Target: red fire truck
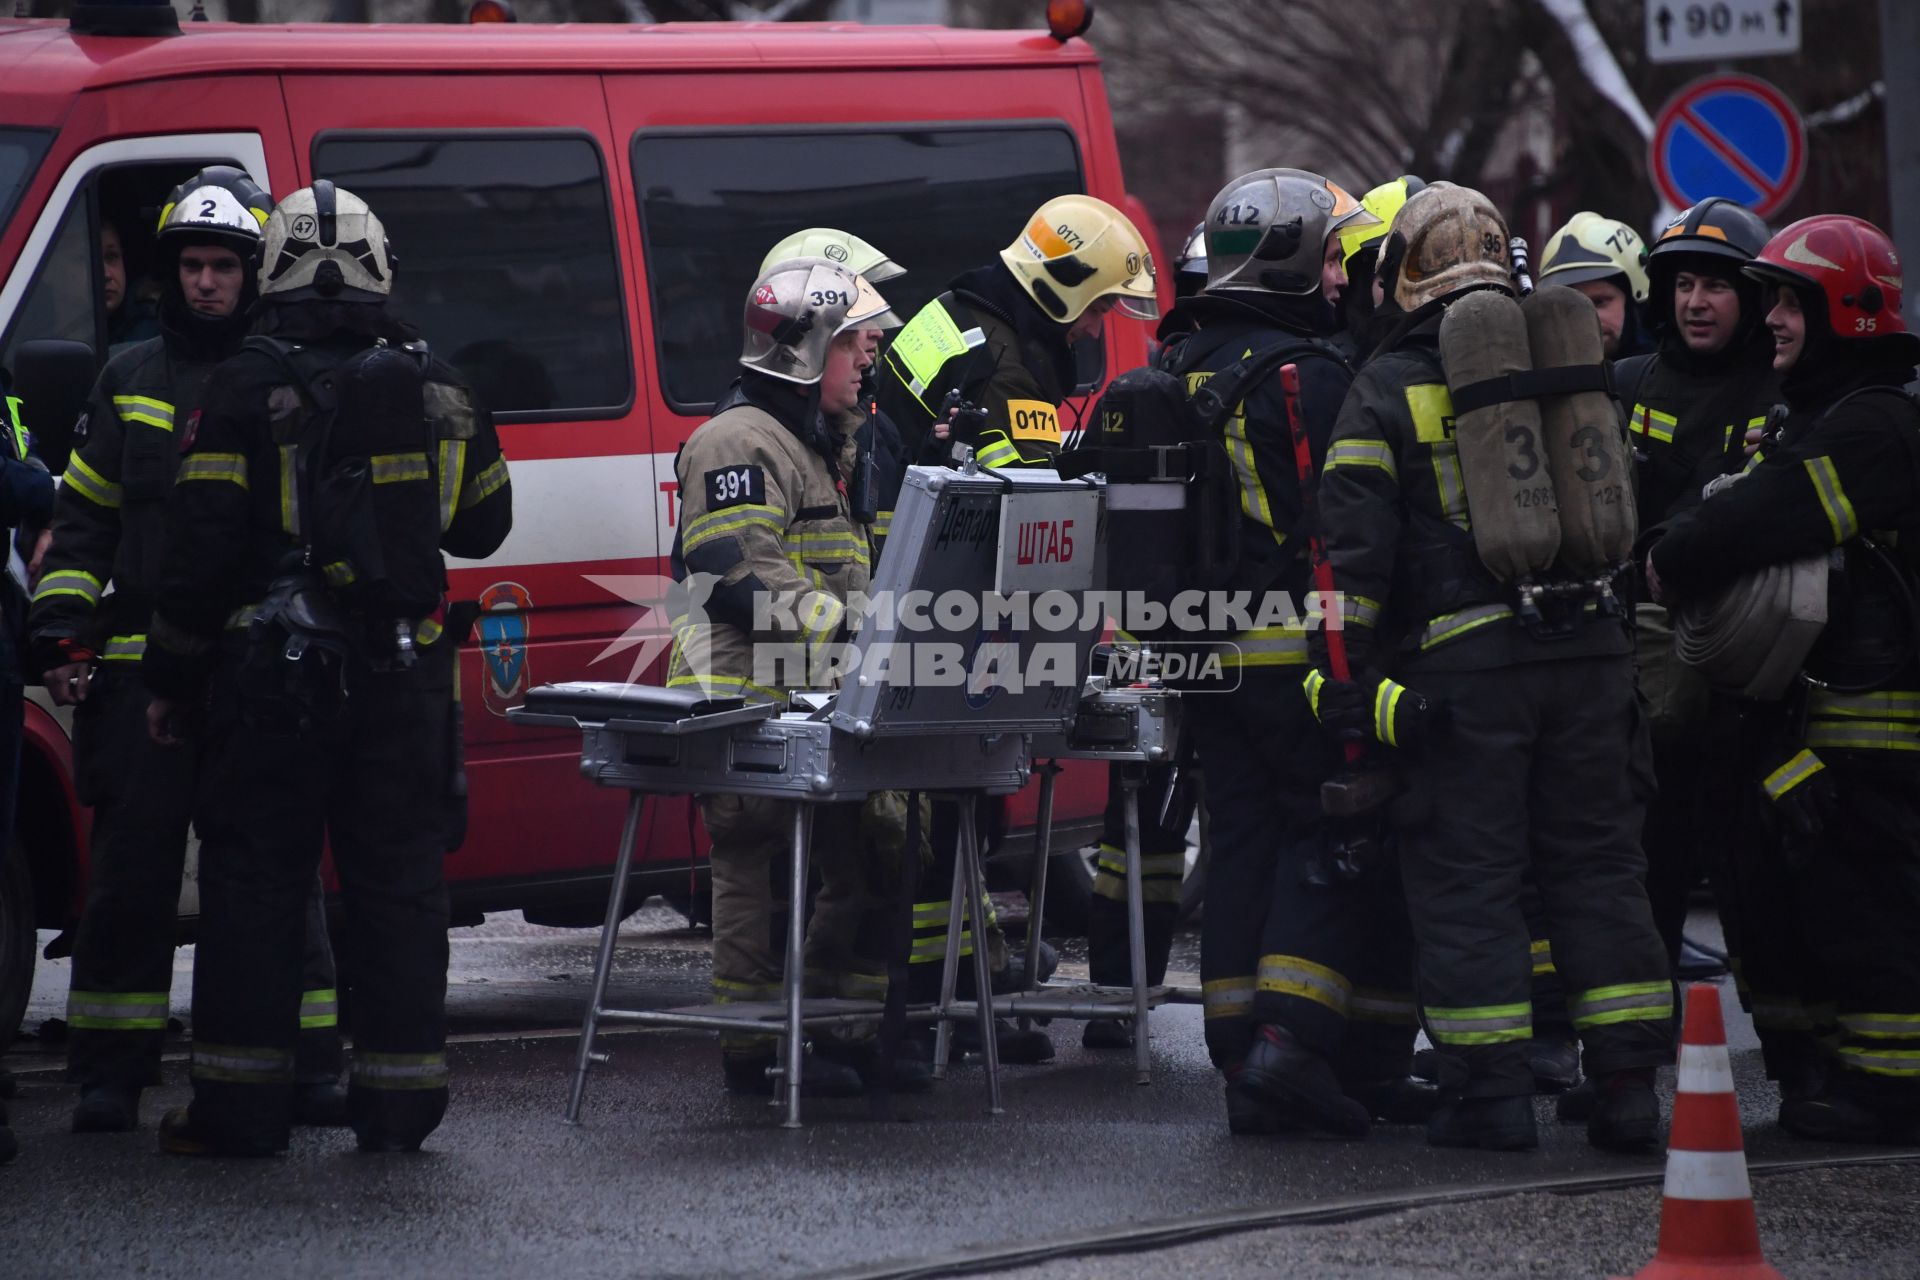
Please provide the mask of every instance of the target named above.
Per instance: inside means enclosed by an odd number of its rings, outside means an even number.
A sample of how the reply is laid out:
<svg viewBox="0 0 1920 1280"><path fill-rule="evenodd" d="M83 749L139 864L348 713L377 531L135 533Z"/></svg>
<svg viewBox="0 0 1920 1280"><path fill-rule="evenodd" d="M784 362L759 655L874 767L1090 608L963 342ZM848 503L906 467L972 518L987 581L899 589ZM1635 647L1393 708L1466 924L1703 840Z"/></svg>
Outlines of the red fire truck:
<svg viewBox="0 0 1920 1280"><path fill-rule="evenodd" d="M457 923L516 908L536 922L593 924L603 914L623 798L587 787L577 775L577 739L510 727L502 714L532 684L573 678L648 679L619 640L643 620L616 580L663 571L675 519L674 453L733 375L740 300L766 247L803 225L841 226L881 246L910 270L887 294L908 315L963 269L988 261L1041 201L1070 190L1128 202L1096 56L1084 41L1028 32L770 23L637 26L255 26L173 21L166 7L85 5L75 21L0 21L0 368L31 339L80 340L104 357L128 323L105 309L100 241L111 227L126 250L126 308L138 306L157 204L176 181L207 163L237 163L275 193L327 176L369 200L388 228L400 260L393 305L478 386L499 422L515 489L515 531L493 558L453 565L454 596L479 600L485 613L462 654L472 806L469 840L447 864ZM19 1022L40 928L63 930L46 952L60 955L84 894L87 813L74 802L67 731L43 701L30 702L18 831L0 883L0 1044ZM687 887L705 844L684 800L649 805L640 873L648 887ZM1104 775L1083 768L1061 779L1056 849L1090 840L1104 797ZM1081 395L1146 358L1146 332L1121 320L1083 358ZM1033 788L1008 805L1000 853L1020 856ZM57 451L61 424L38 421L27 404L28 423ZM190 881L182 905L186 937L195 906Z"/></svg>

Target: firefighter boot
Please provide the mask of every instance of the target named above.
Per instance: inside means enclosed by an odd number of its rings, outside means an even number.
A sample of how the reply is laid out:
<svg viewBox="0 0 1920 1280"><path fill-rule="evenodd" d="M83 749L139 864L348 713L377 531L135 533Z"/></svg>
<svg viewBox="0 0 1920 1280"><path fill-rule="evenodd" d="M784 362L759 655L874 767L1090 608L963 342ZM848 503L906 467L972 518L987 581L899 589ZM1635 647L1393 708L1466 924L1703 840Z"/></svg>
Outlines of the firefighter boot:
<svg viewBox="0 0 1920 1280"><path fill-rule="evenodd" d="M999 1061L1005 1065L1037 1065L1053 1060L1054 1050L1050 1037L1038 1028L1020 1029L1009 1019L995 1019L994 1026ZM951 1051L955 1057L984 1052L975 1021L968 1019L955 1023Z"/></svg>
<svg viewBox="0 0 1920 1280"><path fill-rule="evenodd" d="M1536 1037L1527 1043L1527 1061L1535 1082L1535 1093L1559 1093L1574 1087L1580 1080L1580 1048L1578 1042L1570 1038L1554 1037Z"/></svg>
<svg viewBox="0 0 1920 1280"><path fill-rule="evenodd" d="M1242 1068L1241 1084L1248 1092L1284 1115L1310 1127L1343 1137L1365 1137L1371 1124L1366 1106L1345 1095L1326 1057L1300 1044L1289 1030L1269 1023L1259 1027L1253 1046Z"/></svg>
<svg viewBox="0 0 1920 1280"><path fill-rule="evenodd" d="M1366 1107L1373 1120L1379 1123L1395 1125L1424 1124L1440 1104L1440 1091L1436 1085L1412 1076L1406 1076L1395 1079L1347 1082L1344 1087L1348 1096Z"/></svg>
<svg viewBox="0 0 1920 1280"><path fill-rule="evenodd" d="M317 1127L344 1127L350 1124L347 1089L336 1081L315 1081L296 1084L293 1097L293 1122L296 1126Z"/></svg>
<svg viewBox="0 0 1920 1280"><path fill-rule="evenodd" d="M167 1111L160 1122L158 1139L160 1150L167 1155L260 1158L282 1154L288 1149L286 1142L264 1139L238 1140L229 1136L217 1135L195 1121L189 1108L182 1107Z"/></svg>
<svg viewBox="0 0 1920 1280"><path fill-rule="evenodd" d="M933 1079L930 1063L911 1056L897 1055L891 1060L892 1074L883 1081L884 1064L876 1040L851 1041L825 1039L816 1043L814 1055L803 1071L803 1092L813 1072L813 1063L823 1061L846 1066L856 1072L867 1091L873 1091L884 1083L892 1093L926 1093L932 1088Z"/></svg>
<svg viewBox="0 0 1920 1280"><path fill-rule="evenodd" d="M1301 1126L1249 1090L1243 1082L1244 1064L1235 1064L1224 1069L1226 1107L1229 1131L1235 1136L1261 1136L1297 1132Z"/></svg>
<svg viewBox="0 0 1920 1280"><path fill-rule="evenodd" d="M1430 1145L1504 1151L1532 1150L1538 1146L1538 1135L1530 1095L1507 1095L1503 1096L1454 1098L1441 1103L1427 1120L1427 1140Z"/></svg>
<svg viewBox="0 0 1920 1280"><path fill-rule="evenodd" d="M1555 1101L1556 1115L1561 1123L1583 1123L1589 1120L1594 1113L1598 1098L1597 1087L1592 1078L1588 1078L1558 1096Z"/></svg>
<svg viewBox="0 0 1920 1280"><path fill-rule="evenodd" d="M1653 1086L1653 1072L1649 1069L1614 1072L1596 1081L1594 1109L1587 1122L1588 1142L1597 1149L1629 1153L1642 1151L1658 1143L1661 1130L1660 1110Z"/></svg>
<svg viewBox="0 0 1920 1280"><path fill-rule="evenodd" d="M1904 1145L1920 1142L1920 1096L1904 1099L1853 1085L1843 1077L1808 1096L1784 1097L1779 1109L1779 1125L1791 1134L1816 1141L1873 1145Z"/></svg>
<svg viewBox="0 0 1920 1280"><path fill-rule="evenodd" d="M98 1085L84 1090L72 1116L72 1133L128 1132L137 1128L140 1089L121 1085Z"/></svg>

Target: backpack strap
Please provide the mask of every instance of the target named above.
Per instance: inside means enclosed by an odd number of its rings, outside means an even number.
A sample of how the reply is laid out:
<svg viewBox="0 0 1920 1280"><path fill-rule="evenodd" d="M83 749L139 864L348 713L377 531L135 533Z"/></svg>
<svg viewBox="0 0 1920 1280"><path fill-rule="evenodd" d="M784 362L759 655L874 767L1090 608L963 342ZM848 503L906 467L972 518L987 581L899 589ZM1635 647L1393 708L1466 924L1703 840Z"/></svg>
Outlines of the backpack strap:
<svg viewBox="0 0 1920 1280"><path fill-rule="evenodd" d="M1268 377L1284 364L1301 356L1319 356L1345 366L1346 362L1335 347L1321 340L1289 335L1272 345L1255 352L1214 374L1193 393L1191 399L1201 423L1211 431L1218 432L1247 397Z"/></svg>

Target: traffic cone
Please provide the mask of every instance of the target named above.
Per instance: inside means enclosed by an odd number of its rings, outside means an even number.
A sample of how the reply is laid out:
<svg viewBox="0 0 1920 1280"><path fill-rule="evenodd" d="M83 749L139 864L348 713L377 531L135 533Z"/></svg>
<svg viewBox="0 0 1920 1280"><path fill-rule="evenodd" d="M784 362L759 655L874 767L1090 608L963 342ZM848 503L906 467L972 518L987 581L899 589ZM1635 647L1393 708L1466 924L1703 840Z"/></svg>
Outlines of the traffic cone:
<svg viewBox="0 0 1920 1280"><path fill-rule="evenodd" d="M1784 1280L1762 1257L1744 1153L1741 1126L1728 1055L1718 988L1701 982L1688 988L1663 1196L1661 1225L1656 1256L1633 1280Z"/></svg>

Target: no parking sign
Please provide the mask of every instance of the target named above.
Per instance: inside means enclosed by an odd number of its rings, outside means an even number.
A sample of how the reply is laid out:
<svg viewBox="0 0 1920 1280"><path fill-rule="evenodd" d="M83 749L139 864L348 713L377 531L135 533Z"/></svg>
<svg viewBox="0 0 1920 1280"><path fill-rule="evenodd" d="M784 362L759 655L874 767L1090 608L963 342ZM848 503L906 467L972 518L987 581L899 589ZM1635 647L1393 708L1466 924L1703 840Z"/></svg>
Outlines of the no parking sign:
<svg viewBox="0 0 1920 1280"><path fill-rule="evenodd" d="M1784 207L1797 189L1805 170L1805 133L1798 111L1776 87L1755 77L1723 73L1695 81L1675 95L1660 112L1651 143L1650 168L1657 187L1668 202L1682 209L1714 196L1735 200L1767 219Z"/></svg>

